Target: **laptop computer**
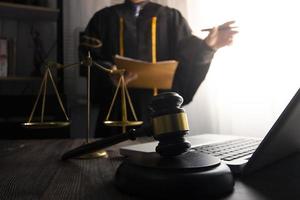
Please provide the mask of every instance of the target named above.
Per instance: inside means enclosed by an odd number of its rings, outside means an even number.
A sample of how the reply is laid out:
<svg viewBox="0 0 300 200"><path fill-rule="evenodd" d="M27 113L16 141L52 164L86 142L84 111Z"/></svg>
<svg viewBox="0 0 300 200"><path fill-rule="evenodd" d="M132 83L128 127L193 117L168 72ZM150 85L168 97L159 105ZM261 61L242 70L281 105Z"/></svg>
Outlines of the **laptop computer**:
<svg viewBox="0 0 300 200"><path fill-rule="evenodd" d="M188 141L190 141L192 145L191 151L198 151L219 157L222 161L228 165L233 173L238 173L249 174L285 157L300 150L300 89L299 89L274 124L267 134L263 139L258 138L216 134L204 134L186 137ZM148 143L126 146L120 148L120 153L125 156L134 156L147 153L154 152L158 142L148 142Z"/></svg>

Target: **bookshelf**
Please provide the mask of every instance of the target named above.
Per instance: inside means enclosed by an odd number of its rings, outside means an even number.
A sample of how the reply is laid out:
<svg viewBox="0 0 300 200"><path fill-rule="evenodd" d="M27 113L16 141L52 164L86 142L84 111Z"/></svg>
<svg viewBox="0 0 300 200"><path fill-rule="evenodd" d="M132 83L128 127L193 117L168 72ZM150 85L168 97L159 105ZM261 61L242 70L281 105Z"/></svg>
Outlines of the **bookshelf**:
<svg viewBox="0 0 300 200"><path fill-rule="evenodd" d="M7 53L11 54L8 57L9 62L7 67L9 68L6 76L0 76L0 80L3 85L4 81L14 82L35 81L41 78L32 76L40 76L32 74L34 66L34 56L37 52L33 50L35 44L33 44L32 31L33 27L38 31L36 32L42 36L39 39L44 46L44 55L50 52L49 60L52 61L62 62L62 22L61 17L62 17L60 5L62 5L60 0L58 0L54 8L38 6L19 4L14 3L0 2L0 38L9 40L13 44L7 43L14 48L13 53L9 49ZM63 74L58 74L58 79L63 80ZM0 95L2 95L2 91L0 89ZM13 58L10 58L12 54Z"/></svg>
<svg viewBox="0 0 300 200"><path fill-rule="evenodd" d="M10 3L0 2L0 17L2 18L6 18L18 20L37 20L42 21L40 20L47 21L57 21L58 19L60 10L55 8L49 8L38 6L33 6L18 4Z"/></svg>
<svg viewBox="0 0 300 200"><path fill-rule="evenodd" d="M32 77L28 76L24 77L26 76L22 77L18 77L14 76L15 77L0 77L0 81L41 81L41 78L39 77Z"/></svg>
<svg viewBox="0 0 300 200"><path fill-rule="evenodd" d="M27 119L32 108L32 104L37 96L42 80L43 75L45 68L43 64L49 61L62 63L63 59L63 44L62 38L63 29L62 10L63 0L48 0L49 7L36 6L30 5L0 2L0 38L8 41L12 41L13 51L8 50L8 54L13 56L6 56L9 62L7 66L7 75L0 75L0 106L1 110L0 119L0 131L9 134L13 132L19 132L23 134L24 130L20 128L20 123ZM57 71L54 75L59 89L63 97L63 71ZM37 62L35 56L42 48L44 51L42 58ZM50 91L47 98L47 102L54 98L53 91ZM49 113L49 117L57 117L55 113ZM34 73L37 68L39 73ZM42 63L41 65L37 65L36 63Z"/></svg>

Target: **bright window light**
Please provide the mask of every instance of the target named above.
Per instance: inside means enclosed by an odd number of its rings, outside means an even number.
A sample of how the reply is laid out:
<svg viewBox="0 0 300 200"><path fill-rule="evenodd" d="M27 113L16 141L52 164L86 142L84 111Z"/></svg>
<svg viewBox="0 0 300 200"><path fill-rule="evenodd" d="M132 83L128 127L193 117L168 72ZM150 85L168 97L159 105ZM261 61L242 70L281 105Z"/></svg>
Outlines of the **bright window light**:
<svg viewBox="0 0 300 200"><path fill-rule="evenodd" d="M203 28L208 28L234 19L239 27L239 33L236 37L233 45L219 50L216 54L207 77L198 94L198 98L203 99L203 92L205 92L210 105L212 120L218 121L214 131L222 133L250 135L261 136L267 132L289 101L300 85L300 28L298 20L300 17L298 0L253 0L249 1L231 0L187 0L188 6L188 20L195 34L203 38L205 35L199 31ZM198 102L194 102L193 107Z"/></svg>

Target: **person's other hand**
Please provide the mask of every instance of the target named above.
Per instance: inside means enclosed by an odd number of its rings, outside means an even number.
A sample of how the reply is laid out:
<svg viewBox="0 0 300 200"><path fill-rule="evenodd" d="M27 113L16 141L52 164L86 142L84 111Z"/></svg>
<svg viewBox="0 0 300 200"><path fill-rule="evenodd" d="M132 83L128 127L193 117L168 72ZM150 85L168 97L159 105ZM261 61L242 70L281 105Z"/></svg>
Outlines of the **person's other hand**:
<svg viewBox="0 0 300 200"><path fill-rule="evenodd" d="M124 81L126 85L130 82L138 78L138 74L131 72L125 71L124 76ZM110 75L110 77L114 85L117 86L119 82L120 78L120 74L114 74L114 73ZM111 70L112 69L113 70L117 70L117 67L116 66L112 66Z"/></svg>
<svg viewBox="0 0 300 200"><path fill-rule="evenodd" d="M211 29L208 35L204 40L208 46L216 50L225 46L230 45L232 44L234 35L238 33L238 31L232 25L236 22L234 21L230 21L218 26Z"/></svg>

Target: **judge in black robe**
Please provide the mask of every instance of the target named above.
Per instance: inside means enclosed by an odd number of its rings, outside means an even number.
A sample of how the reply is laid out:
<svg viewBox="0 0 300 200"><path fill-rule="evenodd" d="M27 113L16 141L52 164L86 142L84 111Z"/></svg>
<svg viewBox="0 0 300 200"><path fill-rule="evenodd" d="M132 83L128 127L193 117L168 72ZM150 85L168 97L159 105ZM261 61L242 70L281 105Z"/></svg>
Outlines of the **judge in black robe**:
<svg viewBox="0 0 300 200"><path fill-rule="evenodd" d="M178 10L160 5L146 0L139 3L133 3L135 0L127 0L122 4L116 5L102 9L95 14L90 21L86 29L84 34L90 37L94 37L102 41L102 47L97 49L90 49L92 57L95 61L107 67L113 66L113 58L117 54L132 58L151 62L167 60L178 60L179 64L176 71L171 90L180 94L184 99L184 104L191 102L195 93L207 74L210 64L216 50L207 44L207 42L192 35L189 25ZM110 127L106 127L103 123L107 114L116 88L110 76L96 68L92 68L91 99L93 104L98 104L100 109L96 127L95 137L105 137L114 134L119 134L121 130L115 130ZM153 90L145 89L128 89L138 118L147 123L148 119L148 105L153 95ZM87 54L87 49L80 49L81 57ZM120 110L115 109L115 113L120 114L116 116L121 121Z"/></svg>

